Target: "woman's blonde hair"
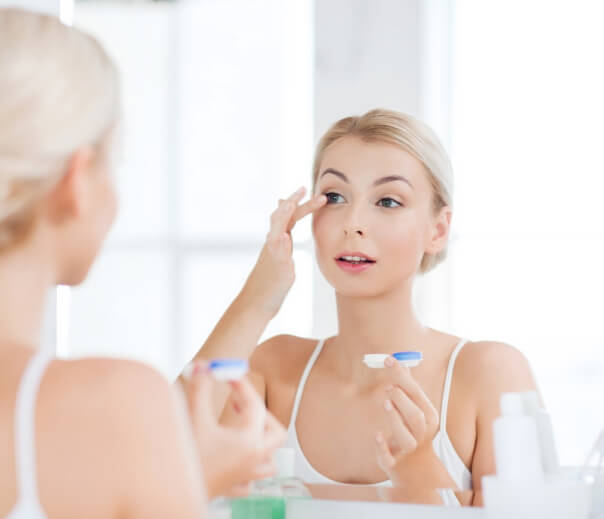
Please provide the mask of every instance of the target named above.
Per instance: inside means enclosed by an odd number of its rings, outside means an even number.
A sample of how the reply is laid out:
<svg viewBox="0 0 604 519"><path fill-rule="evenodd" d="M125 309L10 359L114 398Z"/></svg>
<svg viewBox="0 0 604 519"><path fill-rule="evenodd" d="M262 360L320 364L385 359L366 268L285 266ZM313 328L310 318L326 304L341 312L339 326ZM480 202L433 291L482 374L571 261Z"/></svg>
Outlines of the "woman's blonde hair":
<svg viewBox="0 0 604 519"><path fill-rule="evenodd" d="M411 154L423 164L428 174L433 191L433 206L436 213L446 206L453 207L453 173L448 155L434 132L425 124L409 115L390 110L374 109L362 115L343 118L330 127L318 143L313 164L313 190L316 184L321 163L326 149L337 140L346 136L355 136L367 142L380 142L394 145ZM425 254L421 261L420 272L426 273L445 259L447 251L446 247L435 255Z"/></svg>
<svg viewBox="0 0 604 519"><path fill-rule="evenodd" d="M15 8L0 8L0 252L24 237L34 222L37 203L60 179L74 153L85 146L100 148L108 141L119 115L119 80L116 68L99 43L89 35L63 24L56 18Z"/></svg>

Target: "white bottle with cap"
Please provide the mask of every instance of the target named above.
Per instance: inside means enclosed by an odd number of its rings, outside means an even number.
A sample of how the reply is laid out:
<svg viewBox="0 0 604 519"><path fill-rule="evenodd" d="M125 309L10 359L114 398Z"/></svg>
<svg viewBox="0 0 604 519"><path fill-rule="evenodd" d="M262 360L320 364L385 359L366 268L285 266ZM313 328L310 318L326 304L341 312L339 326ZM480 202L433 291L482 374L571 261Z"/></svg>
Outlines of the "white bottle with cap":
<svg viewBox="0 0 604 519"><path fill-rule="evenodd" d="M534 418L526 414L523 393L504 393L500 398L501 416L495 420L493 425L496 474L482 477L482 488L487 519L531 519L540 518L541 498L544 494L544 480L536 422Z"/></svg>
<svg viewBox="0 0 604 519"><path fill-rule="evenodd" d="M542 457L542 447L539 440L538 426L534 414L535 396L524 393L506 393L501 396L501 415L494 423L494 444L496 468L496 475L483 476L482 485L486 519L569 519L587 519L591 505L590 487L575 478L545 478ZM549 467L555 466L551 459L547 462Z"/></svg>
<svg viewBox="0 0 604 519"><path fill-rule="evenodd" d="M507 481L516 483L525 481L538 482L543 481L543 472L541 458L541 452L536 422L533 416L525 414L525 406L523 393L504 393L501 397L500 403L501 409L501 416L494 421L494 439L496 470L498 478L502 481Z"/></svg>
<svg viewBox="0 0 604 519"><path fill-rule="evenodd" d="M555 443L552 423L549 415L541 406L538 395L536 391L523 392L523 395L526 413L535 419L541 452L541 458L543 471L547 475L553 475L559 472L560 467L559 460Z"/></svg>

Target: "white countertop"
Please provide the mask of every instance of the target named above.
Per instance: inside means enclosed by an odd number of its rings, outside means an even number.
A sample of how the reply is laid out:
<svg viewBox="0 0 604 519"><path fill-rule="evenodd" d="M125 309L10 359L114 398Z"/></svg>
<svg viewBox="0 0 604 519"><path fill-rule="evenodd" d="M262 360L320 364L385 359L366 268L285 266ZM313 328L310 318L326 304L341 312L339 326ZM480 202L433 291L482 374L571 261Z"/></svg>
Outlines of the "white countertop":
<svg viewBox="0 0 604 519"><path fill-rule="evenodd" d="M289 501L287 511L287 519L337 519L341 518L352 519L478 519L485 519L484 510L480 508L461 507L457 508L440 506L408 504L346 501L319 500L315 499L310 500L303 499ZM215 506L210 506L209 519L230 519L230 508L226 506Z"/></svg>
<svg viewBox="0 0 604 519"><path fill-rule="evenodd" d="M483 519L485 516L483 508L459 507L449 507L429 505L404 504L394 503L382 503L362 501L357 502L353 501L309 500L301 499L288 502L287 519L335 519L339 518L354 519L444 519Z"/></svg>

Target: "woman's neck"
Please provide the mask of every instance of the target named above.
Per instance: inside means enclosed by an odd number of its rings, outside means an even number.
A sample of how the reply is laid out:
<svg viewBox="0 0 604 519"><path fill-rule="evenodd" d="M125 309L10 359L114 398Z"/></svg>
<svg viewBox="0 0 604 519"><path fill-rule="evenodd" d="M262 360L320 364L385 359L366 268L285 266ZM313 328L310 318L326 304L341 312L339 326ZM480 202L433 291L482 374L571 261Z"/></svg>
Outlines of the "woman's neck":
<svg viewBox="0 0 604 519"><path fill-rule="evenodd" d="M52 268L41 259L45 256L36 251L28 243L19 248L0 253L0 352L17 346L37 348L41 337L41 328L45 304L48 291L53 285Z"/></svg>
<svg viewBox="0 0 604 519"><path fill-rule="evenodd" d="M331 348L337 361L337 369L342 374L356 378L367 370L362 363L363 355L369 353L380 353L391 354L398 351L423 351L423 346L430 330L422 325L415 314L412 302L412 285L409 283L381 295L369 298L353 298L336 294L338 316L338 335L332 342Z"/></svg>

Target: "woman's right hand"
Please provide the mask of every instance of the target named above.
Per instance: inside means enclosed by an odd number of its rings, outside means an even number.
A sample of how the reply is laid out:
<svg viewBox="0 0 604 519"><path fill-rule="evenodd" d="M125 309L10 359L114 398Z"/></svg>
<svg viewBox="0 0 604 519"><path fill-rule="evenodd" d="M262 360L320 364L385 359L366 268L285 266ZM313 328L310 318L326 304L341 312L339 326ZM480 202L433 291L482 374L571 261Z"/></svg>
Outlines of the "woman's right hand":
<svg viewBox="0 0 604 519"><path fill-rule="evenodd" d="M235 496L248 494L251 482L272 476L275 472L273 453L285 442L286 436L285 429L269 412L251 384L246 379L230 382L232 391L230 401L237 419L235 424L227 426L219 424L212 406L212 396L217 385L207 367L202 363L196 363L189 378L183 382L188 404L194 434L201 458L201 463L210 499L223 495Z"/></svg>
<svg viewBox="0 0 604 519"><path fill-rule="evenodd" d="M271 319L277 314L283 302L295 279L295 272L293 258L293 246L291 231L299 220L312 213L326 204L327 200L324 195L314 196L304 204L299 205L305 194L305 188L301 188L285 200L280 200L278 207L271 215L270 226L266 241L255 266L247 280L242 292L245 299L262 308Z"/></svg>

